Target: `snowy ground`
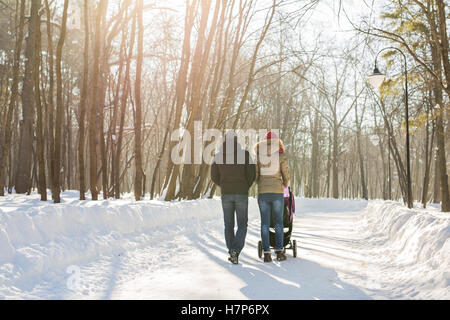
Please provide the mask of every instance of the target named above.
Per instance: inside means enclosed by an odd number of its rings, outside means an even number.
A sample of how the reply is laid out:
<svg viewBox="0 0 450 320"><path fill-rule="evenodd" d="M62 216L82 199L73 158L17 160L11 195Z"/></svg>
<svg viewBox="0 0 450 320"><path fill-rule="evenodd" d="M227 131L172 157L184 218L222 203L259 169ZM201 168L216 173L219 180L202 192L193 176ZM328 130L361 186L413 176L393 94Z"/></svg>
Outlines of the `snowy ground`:
<svg viewBox="0 0 450 320"><path fill-rule="evenodd" d="M250 220L246 246L240 258L240 265L232 265L228 262L223 236L223 222L219 199L167 203L160 201L144 201L137 203L131 199L100 201L77 201L77 192L64 192L64 204L41 203L36 195L28 197L16 195L0 198L0 298L9 299L450 299L450 215L440 213L438 208L409 210L397 202L319 199L315 200L297 199L293 237L299 244L298 258L294 259L288 250L288 261L265 264L257 256L257 244L259 237L259 215L256 200L250 200Z"/></svg>

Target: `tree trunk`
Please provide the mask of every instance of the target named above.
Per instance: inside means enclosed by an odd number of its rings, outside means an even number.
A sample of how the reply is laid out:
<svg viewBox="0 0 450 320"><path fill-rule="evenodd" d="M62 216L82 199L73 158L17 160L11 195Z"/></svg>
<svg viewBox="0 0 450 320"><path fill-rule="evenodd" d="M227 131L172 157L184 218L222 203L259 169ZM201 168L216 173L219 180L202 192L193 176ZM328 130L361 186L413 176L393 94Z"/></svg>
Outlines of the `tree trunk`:
<svg viewBox="0 0 450 320"><path fill-rule="evenodd" d="M194 189L197 175L195 173L198 164L194 163L196 158L195 151L195 122L201 120L201 92L202 88L206 90L204 87L205 78L204 74L205 72L213 37L215 33L218 11L220 7L220 2L216 1L216 12L209 32L207 35L207 27L211 4L211 1L201 1L201 16L197 42L191 68L190 81L192 86L190 98L188 101L188 110L190 114L187 126L187 130L191 135L191 159L188 159L188 163L183 165L183 174L180 183L180 193L179 197L183 198L192 199ZM208 39L205 38L208 34Z"/></svg>
<svg viewBox="0 0 450 320"><path fill-rule="evenodd" d="M115 158L115 171L114 186L115 198L118 199L120 198L120 187L121 183L120 172L120 160L122 148L123 138L123 133L125 121L125 116L128 97L130 86L130 70L131 58L133 55L134 43L136 31L136 17L134 17L132 23L130 38L129 53L128 51L127 62L125 72L123 89L122 89L120 117L119 131L117 140L117 144Z"/></svg>
<svg viewBox="0 0 450 320"><path fill-rule="evenodd" d="M307 192L305 194L310 197L316 198L320 196L319 181L319 130L320 116L318 110L315 110L314 120L311 124L311 139L312 143L311 158L311 169L308 188Z"/></svg>
<svg viewBox="0 0 450 320"><path fill-rule="evenodd" d="M54 129L54 60L53 41L53 37L52 30L53 26L51 22L51 13L49 4L48 0L45 0L46 15L47 19L46 24L47 28L47 44L48 54L47 58L49 79L48 91L47 110L47 125L46 123L48 140L47 143L47 158L48 156L47 164L49 176L49 186L52 192L52 199L55 193L53 188L54 164L54 140L55 136Z"/></svg>
<svg viewBox="0 0 450 320"><path fill-rule="evenodd" d="M433 153L434 135L435 128L433 128L431 135L431 143L429 140L429 120L428 120L430 112L430 105L427 106L427 118L425 144L425 170L423 182L422 197L422 204L425 209L428 201L428 193L430 176L431 158Z"/></svg>
<svg viewBox="0 0 450 320"><path fill-rule="evenodd" d="M446 169L445 143L444 135L445 135L443 123L443 117L444 109L442 106L439 110L437 110L438 114L436 118L436 127L437 139L439 162L439 169L441 189L442 212L450 212L450 200L448 182L448 177Z"/></svg>
<svg viewBox="0 0 450 320"><path fill-rule="evenodd" d="M328 150L327 165L327 169L326 188L326 197L329 198L330 196L330 183L331 177L330 175L331 171L332 155L331 148L332 142L331 137L331 133L329 133L328 136Z"/></svg>
<svg viewBox="0 0 450 320"><path fill-rule="evenodd" d="M73 156L72 137L72 111L70 105L71 104L72 88L68 91L68 95L66 105L66 121L67 125L66 130L66 144L67 146L65 154L66 154L66 161L63 163L67 164L67 168L63 171L66 173L67 187L68 190L72 190L72 173L74 169L72 163L74 155Z"/></svg>
<svg viewBox="0 0 450 320"><path fill-rule="evenodd" d="M26 2L25 0L21 0L20 11L20 15L14 52L13 79L11 89L11 94L6 117L6 121L4 129L4 144L1 150L0 167L0 196L4 196L4 192L6 173L6 163L9 155L10 155L12 132L11 126L12 124L12 118L15 110L18 94L18 90L20 66L20 57L22 49L23 36L24 32L25 14L25 8ZM12 181L12 175L10 175L10 185ZM12 167L11 161L10 166Z"/></svg>
<svg viewBox="0 0 450 320"><path fill-rule="evenodd" d="M79 179L80 196L80 200L86 200L85 193L86 193L85 170L85 129L86 111L88 91L89 73L89 5L89 0L84 0L84 26L85 30L84 53L83 80L81 94L80 109L78 150Z"/></svg>
<svg viewBox="0 0 450 320"><path fill-rule="evenodd" d="M54 193L53 199L55 203L60 203L61 183L60 173L61 171L61 148L62 138L63 104L62 69L62 53L66 35L66 29L69 0L65 0L60 36L57 47L56 56L56 65L57 87L57 102L56 107L55 130L54 162L53 179Z"/></svg>
<svg viewBox="0 0 450 320"><path fill-rule="evenodd" d="M339 146L338 139L338 127L336 123L333 127L333 145L332 166L332 184L333 198L337 199L339 198L339 194L338 167Z"/></svg>
<svg viewBox="0 0 450 320"><path fill-rule="evenodd" d="M96 13L95 20L95 31L94 54L93 69L92 102L90 107L89 120L89 153L90 185L92 200L98 200L98 193L99 193L97 185L98 180L97 175L97 136L98 130L97 115L99 108L99 98L98 96L99 92L100 60L101 32L102 34L101 26L102 18L105 13L107 5L107 0L100 0Z"/></svg>
<svg viewBox="0 0 450 320"><path fill-rule="evenodd" d="M30 15L30 20L28 28L28 34L25 55L26 59L25 66L25 74L23 82L22 99L22 119L20 127L19 157L17 160L20 165L17 169L15 187L17 193L22 194L27 193L31 187L31 177L32 157L31 157L33 145L33 128L35 112L34 82L35 54L36 31L40 24L39 10L41 0L32 1Z"/></svg>
<svg viewBox="0 0 450 320"><path fill-rule="evenodd" d="M435 109L436 117L436 130L437 152L437 163L436 163L439 175L440 192L440 196L442 203L442 212L450 212L450 199L448 182L447 167L445 149L445 136L443 120L445 107L443 104L442 88L436 79L433 91L436 105ZM433 67L436 73L440 74L441 66L443 63L445 73L447 76L447 80L450 79L450 68L448 60L448 43L446 44L440 44L442 57L438 54L438 48L436 44L432 44L431 51L433 63ZM437 0L439 9L439 18L442 19L441 15L444 11L444 8L441 0ZM442 30L443 26L441 24L446 22L441 20L440 33L441 38L447 39L446 30Z"/></svg>
<svg viewBox="0 0 450 320"><path fill-rule="evenodd" d="M143 10L143 0L138 0L137 7L138 40L137 42L138 48L138 54L136 70L135 95L135 102L136 108L134 125L135 141L135 172L134 195L137 202L142 198L142 177L143 179L142 156L141 150L142 148L141 134L142 126L142 113L141 90L142 69L143 59Z"/></svg>
<svg viewBox="0 0 450 320"><path fill-rule="evenodd" d="M355 119L356 129L357 149L359 161L361 186L362 196L363 199L368 200L368 193L365 176L364 167L364 158L362 153L361 140L361 123L358 119L358 107L356 104L355 109ZM363 112L364 114L364 109Z"/></svg>
<svg viewBox="0 0 450 320"><path fill-rule="evenodd" d="M152 178L150 193L150 199L153 200L155 194L155 190L156 176L158 175L158 171L160 167L165 150L166 150L167 140L170 132L172 117L174 106L173 104L170 110L169 117L162 145L155 167Z"/></svg>
<svg viewBox="0 0 450 320"><path fill-rule="evenodd" d="M34 74L35 100L37 116L36 139L37 137L37 154L39 174L38 179L38 190L41 196L41 201L47 201L47 189L46 184L45 163L44 152L43 129L43 111L41 102L40 79L41 46L41 38L40 23L38 23L35 33L36 38L35 41L35 48L34 52L35 56L34 58L35 62Z"/></svg>
<svg viewBox="0 0 450 320"><path fill-rule="evenodd" d="M126 97L125 88L125 82L123 69L125 64L127 32L128 23L123 23L122 30L122 36L119 54L119 61L118 78L115 91L114 100L114 109L110 129L111 155L111 175L110 179L112 188L111 192L113 196L116 196L116 181L115 183L116 171L120 170L116 166L117 142L117 124L120 111L120 103L122 100L120 97L122 88L122 92ZM125 21L128 17L128 9L130 4L130 0L128 0L122 8L125 13Z"/></svg>
<svg viewBox="0 0 450 320"><path fill-rule="evenodd" d="M98 81L99 89L97 92L99 99L96 104L98 109L97 114L98 134L99 134L98 138L100 150L101 174L102 188L103 198L105 201L108 197L108 191L107 154L105 138L104 121L105 108L106 84L107 59L106 52L106 33L104 33L100 40L101 45L100 48L100 61ZM106 13L108 2L107 2L101 16L101 29L105 28L107 24L106 21Z"/></svg>
<svg viewBox="0 0 450 320"><path fill-rule="evenodd" d="M440 170L439 155L439 151L436 147L436 150L434 154L434 180L433 199L433 203L438 204L440 204L441 200L441 187ZM437 132L434 133L437 135Z"/></svg>
<svg viewBox="0 0 450 320"><path fill-rule="evenodd" d="M187 81L188 72L189 68L191 44L191 34L195 17L194 10L197 4L197 0L194 0L192 4L186 4L185 29L183 44L181 64L178 74L176 86L176 107L174 125L174 129L179 127L181 122L181 117L184 103L186 99ZM167 192L164 200L169 201L174 200L180 165L175 165L171 162L168 169L166 177ZM169 150L173 150L177 142L175 141L171 141Z"/></svg>

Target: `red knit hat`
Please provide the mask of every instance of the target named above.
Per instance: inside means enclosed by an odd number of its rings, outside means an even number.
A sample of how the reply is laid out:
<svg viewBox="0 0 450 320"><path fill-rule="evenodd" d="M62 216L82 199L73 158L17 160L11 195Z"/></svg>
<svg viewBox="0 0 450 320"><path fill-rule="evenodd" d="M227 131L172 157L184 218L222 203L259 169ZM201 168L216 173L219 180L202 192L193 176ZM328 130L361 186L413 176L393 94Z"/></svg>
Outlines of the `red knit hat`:
<svg viewBox="0 0 450 320"><path fill-rule="evenodd" d="M278 135L274 132L270 131L266 133L265 138L266 140L275 139L279 139Z"/></svg>
<svg viewBox="0 0 450 320"><path fill-rule="evenodd" d="M279 139L279 137L275 132L271 131L270 131L268 132L267 132L265 136L265 140L278 139ZM280 146L279 153L284 153L284 148L282 146L281 139L280 142Z"/></svg>

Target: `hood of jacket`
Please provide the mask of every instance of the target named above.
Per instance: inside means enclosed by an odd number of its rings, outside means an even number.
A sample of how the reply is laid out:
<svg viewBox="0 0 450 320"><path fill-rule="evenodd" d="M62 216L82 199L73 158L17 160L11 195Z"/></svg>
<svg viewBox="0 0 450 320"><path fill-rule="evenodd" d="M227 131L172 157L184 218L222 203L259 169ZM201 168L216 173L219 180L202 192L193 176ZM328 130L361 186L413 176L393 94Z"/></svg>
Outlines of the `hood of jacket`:
<svg viewBox="0 0 450 320"><path fill-rule="evenodd" d="M236 137L231 145L231 139L227 145L227 141L224 142L218 152L214 157L214 162L222 164L246 164L253 163L253 161L247 150L245 150L238 142Z"/></svg>
<svg viewBox="0 0 450 320"><path fill-rule="evenodd" d="M230 146L226 144L228 141L223 142L222 146L219 152L219 153L226 154L232 153L236 154L238 150L243 150L242 146L239 144L237 138L234 138L233 141L233 146L231 149Z"/></svg>
<svg viewBox="0 0 450 320"><path fill-rule="evenodd" d="M259 153L263 152L269 156L273 155L275 153L284 153L285 149L284 144L281 139L266 139L261 141L256 144L255 149L256 154L261 154Z"/></svg>

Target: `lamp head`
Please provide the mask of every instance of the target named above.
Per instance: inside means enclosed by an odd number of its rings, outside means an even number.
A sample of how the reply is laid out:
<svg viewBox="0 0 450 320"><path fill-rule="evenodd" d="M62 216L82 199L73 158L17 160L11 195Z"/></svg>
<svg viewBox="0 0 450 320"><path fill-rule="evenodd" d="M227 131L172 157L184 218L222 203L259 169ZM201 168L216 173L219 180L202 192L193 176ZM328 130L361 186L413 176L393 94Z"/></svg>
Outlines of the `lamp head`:
<svg viewBox="0 0 450 320"><path fill-rule="evenodd" d="M377 67L376 65L372 75L371 74L368 78L369 83L375 88L379 88L385 79L385 74L382 74Z"/></svg>

